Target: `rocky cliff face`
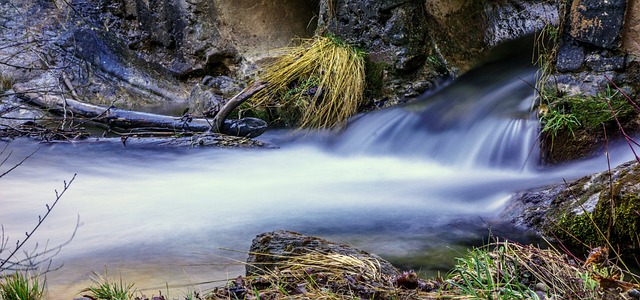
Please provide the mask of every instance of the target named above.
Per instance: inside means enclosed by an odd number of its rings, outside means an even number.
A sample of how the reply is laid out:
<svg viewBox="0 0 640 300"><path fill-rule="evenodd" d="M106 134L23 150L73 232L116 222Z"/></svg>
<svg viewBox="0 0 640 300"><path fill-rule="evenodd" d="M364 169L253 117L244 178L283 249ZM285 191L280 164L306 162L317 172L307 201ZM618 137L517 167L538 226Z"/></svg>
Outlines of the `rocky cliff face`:
<svg viewBox="0 0 640 300"><path fill-rule="evenodd" d="M19 9L12 9L4 3L5 31L21 28L21 32L5 36L4 43L12 43L35 28L44 28L52 39L33 40L38 50L58 59L47 67L51 77L61 76L54 69L63 65L71 84L82 87L75 91L92 102L137 101L134 106L159 104L165 102L186 102L194 84L206 76L228 76L240 87L258 71L263 59L276 55L272 50L290 44L292 39L310 37L319 32L333 34L369 53L369 96L373 102L392 104L402 102L434 87L444 76L456 76L478 63L486 50L502 42L533 32L546 22L552 22L555 16L553 3L525 0L492 1L356 0L224 1L202 0L84 0L45 2L20 0L13 3ZM22 79L20 71L3 65L5 77L10 81L36 78L35 72ZM84 66L90 66L106 78L91 83L86 72L78 71ZM13 57L8 46L3 57L20 65L27 58ZM114 92L114 84L131 87L135 91ZM32 15L27 23L23 15Z"/></svg>

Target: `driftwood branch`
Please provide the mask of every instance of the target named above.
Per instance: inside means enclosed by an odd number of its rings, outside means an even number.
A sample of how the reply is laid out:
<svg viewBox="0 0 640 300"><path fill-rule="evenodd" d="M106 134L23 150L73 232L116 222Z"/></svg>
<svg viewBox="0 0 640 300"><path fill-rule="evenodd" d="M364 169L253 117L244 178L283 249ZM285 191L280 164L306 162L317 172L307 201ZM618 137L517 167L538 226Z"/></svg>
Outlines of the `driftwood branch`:
<svg viewBox="0 0 640 300"><path fill-rule="evenodd" d="M205 118L178 117L120 109L113 107L108 107L89 104L71 99L67 99L60 95L30 91L28 87L21 84L15 84L13 88L24 99L35 105L45 108L53 112L60 113L69 112L76 116L82 117L94 122L105 124L109 126L125 129L150 128L174 132L204 132L211 131L213 124L218 124L214 132L232 135L254 137L261 134L266 128L266 123L258 119L252 120L256 127L240 132L234 124L235 120L225 120L230 111L224 116L220 116L212 121ZM259 90L251 92L251 88L246 90L230 100L237 106ZM230 104L223 106L223 110L231 108ZM264 123L263 129L260 122Z"/></svg>
<svg viewBox="0 0 640 300"><path fill-rule="evenodd" d="M230 113L234 110L245 101L258 92L263 89L267 86L266 82L257 81L250 86L246 88L241 92L226 102L226 103L216 115L213 120L212 130L215 132L219 132L223 127L224 122Z"/></svg>

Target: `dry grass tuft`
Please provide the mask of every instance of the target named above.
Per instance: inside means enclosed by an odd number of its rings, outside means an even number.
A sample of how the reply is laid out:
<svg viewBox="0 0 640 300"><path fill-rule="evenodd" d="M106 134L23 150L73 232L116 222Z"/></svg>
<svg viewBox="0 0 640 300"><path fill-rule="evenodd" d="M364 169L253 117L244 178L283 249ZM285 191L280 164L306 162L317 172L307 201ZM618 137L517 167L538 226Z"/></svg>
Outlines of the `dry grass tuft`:
<svg viewBox="0 0 640 300"><path fill-rule="evenodd" d="M325 128L332 128L342 124L351 116L356 113L362 100L365 86L365 69L364 54L356 49L333 37L318 36L311 39L302 40L299 46L282 49L286 54L280 57L266 67L262 80L268 82L268 86L253 97L252 102L257 106L277 109L282 122L294 124L300 127Z"/></svg>
<svg viewBox="0 0 640 300"><path fill-rule="evenodd" d="M435 281L427 282L419 280L414 272L412 279L416 286L410 290L398 285L401 279L405 279L407 272L396 276L382 274L380 262L374 258L365 258L333 253L327 254L314 252L305 255L293 256L272 271L260 276L244 277L239 277L229 283L226 287L217 289L205 299L328 299L435 299L436 293L432 291L441 285Z"/></svg>
<svg viewBox="0 0 640 300"><path fill-rule="evenodd" d="M446 279L421 280L413 270L393 276L382 274L379 261L374 258L361 258L333 253L327 254L315 252L290 258L279 263L278 267L259 276L245 277L240 276L223 287L216 289L202 299L216 300L221 299L628 299L627 291L639 288L637 284L623 281L618 277L603 273L604 265L581 264L571 257L553 248L543 249L530 245L522 245L506 241L493 243L481 248L475 248L459 259Z"/></svg>

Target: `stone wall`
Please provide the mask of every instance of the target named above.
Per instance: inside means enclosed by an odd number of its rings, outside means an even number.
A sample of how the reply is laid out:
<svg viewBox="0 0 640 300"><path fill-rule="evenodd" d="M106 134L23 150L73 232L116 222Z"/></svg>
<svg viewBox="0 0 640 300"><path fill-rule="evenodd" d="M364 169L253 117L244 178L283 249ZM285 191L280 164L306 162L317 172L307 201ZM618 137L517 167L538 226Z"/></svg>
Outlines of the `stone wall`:
<svg viewBox="0 0 640 300"><path fill-rule="evenodd" d="M580 94L594 95L598 93L601 87L608 85L608 78L615 79L628 67L627 52L621 47L623 39L631 46L636 39L627 26L627 34L623 34L623 28L627 6L627 0L600 1L596 0L571 0L566 2L566 10L564 16L564 25L558 51L556 66L558 73L555 79L558 87L563 93L571 95ZM638 17L629 17L630 21Z"/></svg>

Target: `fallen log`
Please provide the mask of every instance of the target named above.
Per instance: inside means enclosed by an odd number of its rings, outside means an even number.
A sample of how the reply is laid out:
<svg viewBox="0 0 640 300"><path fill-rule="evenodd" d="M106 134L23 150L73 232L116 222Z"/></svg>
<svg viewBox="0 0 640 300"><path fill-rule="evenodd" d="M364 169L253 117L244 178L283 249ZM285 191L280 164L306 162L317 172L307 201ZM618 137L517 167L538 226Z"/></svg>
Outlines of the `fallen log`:
<svg viewBox="0 0 640 300"><path fill-rule="evenodd" d="M51 112L63 114L67 116L81 117L90 121L107 125L112 129L121 129L152 128L156 130L163 130L173 132L204 132L213 131L229 135L253 138L260 135L266 130L267 126L265 121L255 118L245 118L233 120L227 119L225 115L217 120L221 125L213 130L213 120L202 118L193 118L189 116L178 117L135 111L123 110L112 106L110 107L94 105L67 98L60 95L31 90L28 85L18 83L13 86L14 91L19 94L20 98L32 104L46 109ZM255 93L256 91L247 96L244 91L234 98L246 97L243 101ZM240 100L236 98L234 105Z"/></svg>

